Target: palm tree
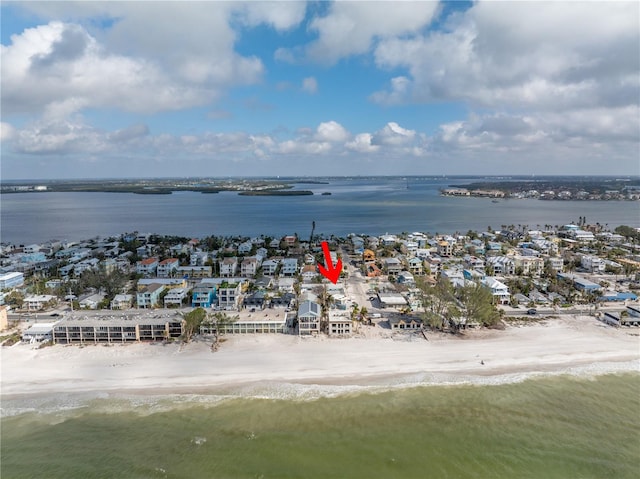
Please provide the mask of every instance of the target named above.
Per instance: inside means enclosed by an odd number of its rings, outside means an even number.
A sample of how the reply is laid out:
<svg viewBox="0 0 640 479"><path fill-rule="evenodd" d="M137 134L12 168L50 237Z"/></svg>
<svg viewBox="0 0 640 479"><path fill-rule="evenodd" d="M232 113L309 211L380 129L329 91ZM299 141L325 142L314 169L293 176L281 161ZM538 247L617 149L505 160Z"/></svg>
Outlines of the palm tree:
<svg viewBox="0 0 640 479"><path fill-rule="evenodd" d="M318 295L318 300L321 307L321 330L326 331L328 324L329 311L334 302L334 299L329 292L326 283L320 289Z"/></svg>
<svg viewBox="0 0 640 479"><path fill-rule="evenodd" d="M359 319L362 322L366 320L367 320L368 311L366 307L364 307L364 306L360 308Z"/></svg>

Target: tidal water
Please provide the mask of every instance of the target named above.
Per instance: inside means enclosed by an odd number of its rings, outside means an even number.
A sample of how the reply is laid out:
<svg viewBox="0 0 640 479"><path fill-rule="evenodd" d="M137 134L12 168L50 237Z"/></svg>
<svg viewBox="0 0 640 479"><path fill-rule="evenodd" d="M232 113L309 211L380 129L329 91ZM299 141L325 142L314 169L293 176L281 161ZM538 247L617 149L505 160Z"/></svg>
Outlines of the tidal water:
<svg viewBox="0 0 640 479"><path fill-rule="evenodd" d="M242 398L210 401L175 399L153 403L104 397L72 410L36 411L2 419L1 478L21 478L435 478L638 478L640 467L640 373L624 373L585 378L562 376L526 380L520 383L489 386L485 385L428 386L374 393L361 393L309 400Z"/></svg>
<svg viewBox="0 0 640 479"><path fill-rule="evenodd" d="M37 243L52 239L75 240L119 234L128 231L198 237L213 235L241 235L245 236L298 234L303 239L310 235L313 220L316 224L315 234L345 236L350 233L377 234L419 231L434 233L465 232L469 229L485 230L490 226L495 229L503 225L528 225L534 228L576 222L582 215L591 223L607 224L612 228L621 224L640 226L640 202L612 201L576 201L504 200L494 203L489 199L441 197L438 190L452 183L466 183L462 179L377 178L372 179L330 179L328 184L298 184L295 188L315 191L313 196L275 197L240 196L233 192L214 194L175 192L171 195L139 195L124 193L27 193L0 195L0 241L21 244Z"/></svg>

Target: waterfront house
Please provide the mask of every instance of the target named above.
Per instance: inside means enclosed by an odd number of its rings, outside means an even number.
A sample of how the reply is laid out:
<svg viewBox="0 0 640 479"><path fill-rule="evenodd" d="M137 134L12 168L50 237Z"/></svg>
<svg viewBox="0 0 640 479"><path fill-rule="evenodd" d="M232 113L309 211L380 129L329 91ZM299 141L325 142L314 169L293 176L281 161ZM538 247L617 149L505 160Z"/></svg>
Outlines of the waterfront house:
<svg viewBox="0 0 640 479"><path fill-rule="evenodd" d="M51 323L37 323L29 327L29 328L22 332L21 340L24 342L41 342L47 340L51 340L53 337L53 331L54 327L59 323L57 322L53 322Z"/></svg>
<svg viewBox="0 0 640 479"><path fill-rule="evenodd" d="M239 281L235 283L231 282L224 282L219 284L217 292L218 302L219 309L234 310L238 310L241 303L241 291L242 285Z"/></svg>
<svg viewBox="0 0 640 479"><path fill-rule="evenodd" d="M393 316L388 319L389 326L393 330L418 330L422 329L423 323L421 319L412 317Z"/></svg>
<svg viewBox="0 0 640 479"><path fill-rule="evenodd" d="M404 307L408 306L407 300L401 295L397 293L385 293L381 292L377 294L377 296L379 301L382 308L393 307L397 308Z"/></svg>
<svg viewBox="0 0 640 479"><path fill-rule="evenodd" d="M349 317L348 313L342 312L337 312L331 311L329 315L328 324L328 331L327 331L330 336L350 336L352 333L352 325L353 321Z"/></svg>
<svg viewBox="0 0 640 479"><path fill-rule="evenodd" d="M299 335L303 335L316 334L320 332L321 307L318 303L311 301L305 301L300 304L297 317L298 321Z"/></svg>

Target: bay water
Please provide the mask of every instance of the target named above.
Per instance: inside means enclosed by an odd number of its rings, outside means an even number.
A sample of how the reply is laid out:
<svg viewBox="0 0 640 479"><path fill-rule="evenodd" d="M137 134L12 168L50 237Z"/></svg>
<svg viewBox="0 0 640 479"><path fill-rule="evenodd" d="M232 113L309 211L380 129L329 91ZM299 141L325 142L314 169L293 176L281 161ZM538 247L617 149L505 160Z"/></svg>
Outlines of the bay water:
<svg viewBox="0 0 640 479"><path fill-rule="evenodd" d="M37 411L2 418L1 478L435 478L637 478L640 470L640 373L620 373L589 377L558 376L537 378L511 384L487 385L424 386L373 393L363 392L304 400L291 399L172 397L150 401L106 396L69 409Z"/></svg>
<svg viewBox="0 0 640 479"><path fill-rule="evenodd" d="M528 225L533 228L577 222L579 217L585 216L588 222L606 224L612 229L621 224L640 227L640 201L544 201L533 199L507 199L495 203L489 198L440 197L439 190L453 183L458 184L472 181L463 179L378 177L374 178L327 178L328 184L297 184L294 188L314 191L313 196L240 196L234 192L207 194L192 192L175 192L170 195L139 195L127 193L101 193L55 192L0 194L0 241L21 244L39 243L52 239L72 241L133 231L193 237L216 236L279 236L296 233L303 239L308 238L315 220L315 234L345 236L350 233L375 235L419 231L431 233L464 233L470 229L485 231L489 227L497 229L504 225Z"/></svg>

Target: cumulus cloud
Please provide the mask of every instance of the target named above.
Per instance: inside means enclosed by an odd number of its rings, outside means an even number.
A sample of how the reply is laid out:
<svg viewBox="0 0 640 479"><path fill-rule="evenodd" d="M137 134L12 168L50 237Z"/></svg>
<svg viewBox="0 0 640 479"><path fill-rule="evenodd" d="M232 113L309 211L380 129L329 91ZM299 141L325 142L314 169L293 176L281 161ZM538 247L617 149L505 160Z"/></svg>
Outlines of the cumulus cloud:
<svg viewBox="0 0 640 479"><path fill-rule="evenodd" d="M317 16L309 24L309 29L318 34L318 38L303 49L283 50L276 53L276 58L285 61L292 61L301 53L315 61L331 64L345 57L368 52L374 42L381 38L414 33L430 23L438 11L438 2L430 1L419 2L335 2L330 4L327 15Z"/></svg>
<svg viewBox="0 0 640 479"><path fill-rule="evenodd" d="M356 135L353 141L347 142L344 146L349 150L354 151L360 153L373 153L377 152L381 146L372 144L372 140L373 136L369 133L361 133Z"/></svg>
<svg viewBox="0 0 640 479"><path fill-rule="evenodd" d="M6 141L11 140L14 136L16 131L14 127L10 124L6 122L0 122L0 141Z"/></svg>
<svg viewBox="0 0 640 479"><path fill-rule="evenodd" d="M302 90L308 93L313 94L317 93L318 88L318 84L316 79L313 77L308 77L303 80L302 85Z"/></svg>
<svg viewBox="0 0 640 479"><path fill-rule="evenodd" d="M406 129L394 122L390 122L380 130L375 133L371 139L371 143L374 145L384 145L397 146L406 145L412 142L416 135L416 131Z"/></svg>
<svg viewBox="0 0 640 479"><path fill-rule="evenodd" d="M371 100L387 104L440 101L467 101L483 107L535 108L540 109L591 108L601 106L619 106L637 101L640 85L637 73L640 68L640 6L637 2L585 3L477 2L465 12L450 16L445 29L403 38L397 37L383 38L375 48L375 63L382 68L407 68L409 75L393 79L388 90L374 93ZM590 33L577 36L576 31Z"/></svg>
<svg viewBox="0 0 640 479"><path fill-rule="evenodd" d="M321 123L317 128L315 138L320 141L324 141L332 143L343 142L350 136L347 130L343 126L338 123L334 121L330 121Z"/></svg>

